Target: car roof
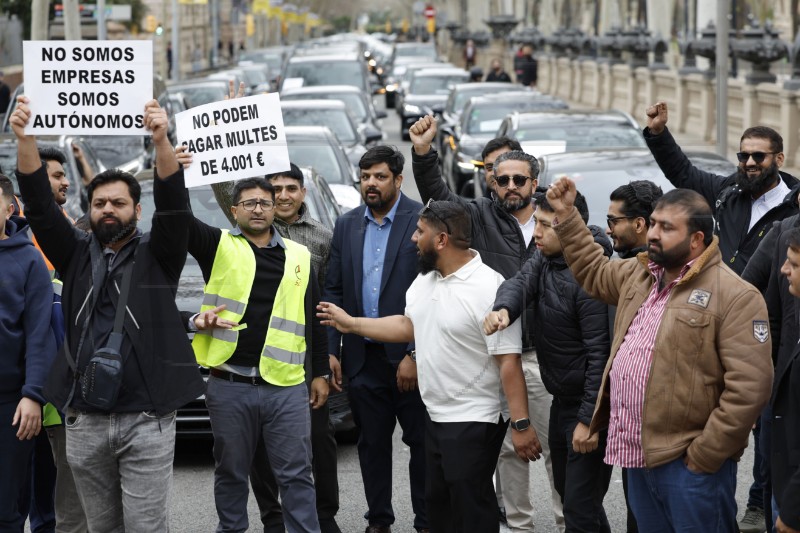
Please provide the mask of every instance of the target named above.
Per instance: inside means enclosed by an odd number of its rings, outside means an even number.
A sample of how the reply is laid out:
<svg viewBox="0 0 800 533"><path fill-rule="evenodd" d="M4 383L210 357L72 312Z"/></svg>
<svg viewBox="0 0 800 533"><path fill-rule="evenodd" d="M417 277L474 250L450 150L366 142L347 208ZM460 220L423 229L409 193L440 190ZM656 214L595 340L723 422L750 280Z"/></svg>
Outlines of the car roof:
<svg viewBox="0 0 800 533"><path fill-rule="evenodd" d="M322 55L294 56L289 59L289 63L305 63L328 62L361 62L363 58L362 58L357 54L332 54L330 55Z"/></svg>
<svg viewBox="0 0 800 533"><path fill-rule="evenodd" d="M334 100L321 99L317 100L293 100L281 102L281 108L284 109L298 108L328 109L341 109L346 110L346 104L339 100Z"/></svg>
<svg viewBox="0 0 800 533"><path fill-rule="evenodd" d="M635 123L631 123L631 118L624 113L616 110L604 111L580 110L565 109L563 110L531 111L515 111L513 120L517 121L520 126L527 124L537 124L545 122L549 124L558 123L589 122L626 125L639 128Z"/></svg>
<svg viewBox="0 0 800 533"><path fill-rule="evenodd" d="M467 79L469 78L469 73L459 68L455 67L455 68L429 68L422 69L414 73L414 78L427 77L447 77L460 75Z"/></svg>
<svg viewBox="0 0 800 533"><path fill-rule="evenodd" d="M333 132L326 126L285 126L285 133L287 137L291 137L294 139L319 139L323 138L333 140L338 146L338 142L335 139Z"/></svg>
<svg viewBox="0 0 800 533"><path fill-rule="evenodd" d="M510 88L508 92L515 91L525 91L526 89L522 85L505 82L470 82L468 83L463 83L457 84L453 87L453 91L460 92L464 91L467 92L474 91L478 92L482 90L498 88L496 89L503 89ZM528 88L527 92L531 92Z"/></svg>
<svg viewBox="0 0 800 533"><path fill-rule="evenodd" d="M322 93L326 94L335 93L353 93L363 95L363 91L358 87L351 85L323 85L317 86L296 87L282 90L280 95L303 94L317 94Z"/></svg>

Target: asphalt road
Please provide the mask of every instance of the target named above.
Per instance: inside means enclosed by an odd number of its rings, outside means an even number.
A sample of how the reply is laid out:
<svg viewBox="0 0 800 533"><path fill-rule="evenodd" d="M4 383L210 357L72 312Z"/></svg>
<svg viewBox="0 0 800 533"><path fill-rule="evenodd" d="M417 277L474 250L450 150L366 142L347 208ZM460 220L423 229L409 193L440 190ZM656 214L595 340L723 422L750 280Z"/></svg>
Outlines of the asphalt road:
<svg viewBox="0 0 800 533"><path fill-rule="evenodd" d="M211 440L180 440L176 449L173 484L170 497L171 531L179 533L214 532L217 524L213 493L213 463ZM344 533L363 532L367 524L362 515L367 510L356 449L354 444L340 444L338 456L338 466L340 490L340 509L337 520ZM393 527L394 533L414 533L408 485L408 450L396 431L395 440L393 487L393 498L396 521ZM535 510L535 528L537 532L557 532L549 507L549 489L542 461L531 466L532 499ZM408 158L404 172L403 193L415 199L420 200L411 169L410 143L401 141L399 133L399 120L393 110L389 110L389 117L382 123L387 136L386 143L398 146ZM615 469L610 487L605 500L605 507L613 532L625 532L625 508L619 469ZM742 515L751 478L752 460L752 442L739 465L737 500ZM251 494L248 505L251 531L261 530L257 506Z"/></svg>

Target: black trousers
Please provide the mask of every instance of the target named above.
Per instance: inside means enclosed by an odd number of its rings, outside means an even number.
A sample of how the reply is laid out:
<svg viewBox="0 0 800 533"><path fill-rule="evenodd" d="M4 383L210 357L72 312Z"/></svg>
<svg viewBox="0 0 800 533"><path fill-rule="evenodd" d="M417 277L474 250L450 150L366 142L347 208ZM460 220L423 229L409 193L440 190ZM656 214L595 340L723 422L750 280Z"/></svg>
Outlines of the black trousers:
<svg viewBox="0 0 800 533"><path fill-rule="evenodd" d="M397 386L395 365L389 361L382 344L366 344L365 363L361 370L349 380L348 395L355 422L361 430L357 446L368 511L366 517L370 525L389 526L394 523L395 518L392 506L392 443L395 427L398 421L402 429L402 440L410 449L409 473L412 508L415 515L413 526L418 529L429 527L425 504L425 421L426 411L418 389L410 392L400 392Z"/></svg>
<svg viewBox="0 0 800 533"><path fill-rule="evenodd" d="M500 418L499 423L468 422L436 423L426 416L426 463L427 467L426 498L430 528L433 533L499 533L499 522L497 512L497 502L492 478L508 424Z"/></svg>
<svg viewBox="0 0 800 533"><path fill-rule="evenodd" d="M605 430L600 434L598 448L586 455L573 451L572 444L573 433L578 423L577 415L580 405L580 401L565 401L554 396L551 407L549 440L555 488L561 497L567 533L577 532L610 533L610 529L603 505L603 500L610 483L612 467L604 463L607 434Z"/></svg>
<svg viewBox="0 0 800 533"><path fill-rule="evenodd" d="M337 446L334 434L334 428L329 416L329 407L327 402L322 408L311 410L311 424L312 464L316 496L316 508L322 531L325 531L325 523L333 523L339 508L339 489L337 471ZM258 442L250 473L250 481L260 512L262 522L265 527L276 526L283 526L282 510L278 499L279 493L278 486L269 463L263 439Z"/></svg>

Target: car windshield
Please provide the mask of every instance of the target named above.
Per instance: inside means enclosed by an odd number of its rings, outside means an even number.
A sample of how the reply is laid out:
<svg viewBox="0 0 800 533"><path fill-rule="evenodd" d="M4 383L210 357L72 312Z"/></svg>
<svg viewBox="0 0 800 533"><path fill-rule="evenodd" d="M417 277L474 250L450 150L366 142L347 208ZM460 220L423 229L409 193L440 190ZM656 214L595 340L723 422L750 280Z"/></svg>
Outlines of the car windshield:
<svg viewBox="0 0 800 533"><path fill-rule="evenodd" d="M319 99L334 100L338 100L344 102L351 114L360 122L366 121L368 115L368 111L360 94L335 92L333 93L294 94L281 95L281 101L302 100L315 100Z"/></svg>
<svg viewBox="0 0 800 533"><path fill-rule="evenodd" d="M196 86L188 85L175 88L184 94L189 108L214 102L218 102L224 100L227 95L227 84L201 85Z"/></svg>
<svg viewBox="0 0 800 533"><path fill-rule="evenodd" d="M299 62L289 64L287 68L285 78L303 78L303 86L338 85L349 85L364 88L364 76L361 64L356 61L338 61L334 63L328 62Z"/></svg>
<svg viewBox="0 0 800 533"><path fill-rule="evenodd" d="M243 72L245 83L249 86L256 86L263 83L267 83L269 81L266 74L263 70L257 69L244 69Z"/></svg>
<svg viewBox="0 0 800 533"><path fill-rule="evenodd" d="M195 217L212 226L222 228L231 228L230 223L218 204L212 188L208 186L187 188L189 195L192 211ZM152 180L145 180L140 182L142 189L141 199L142 211L142 217L137 226L144 232L150 231L155 206L152 189L153 185Z"/></svg>
<svg viewBox="0 0 800 533"><path fill-rule="evenodd" d="M431 94L444 95L449 94L453 84L463 82L464 76L426 76L422 77L416 77L412 80L408 94Z"/></svg>
<svg viewBox="0 0 800 533"><path fill-rule="evenodd" d="M301 167L312 167L329 183L338 183L347 184L350 179L345 173L340 165L335 152L339 148L326 144L315 144L311 147L308 141L304 142L293 142L290 138L288 143L289 159L295 164Z"/></svg>
<svg viewBox="0 0 800 533"><path fill-rule="evenodd" d="M346 110L342 109L282 109L283 121L286 126L326 126L332 131L342 143L351 144L357 142L357 133L348 117Z"/></svg>
<svg viewBox="0 0 800 533"><path fill-rule="evenodd" d="M90 136L85 138L86 142L93 148L99 160L108 168L116 168L124 165L141 156L145 150L144 140L144 136Z"/></svg>
<svg viewBox="0 0 800 533"><path fill-rule="evenodd" d="M395 57L415 56L416 57L425 57L433 59L437 59L437 53L435 47L428 45L422 45L418 46L399 47L395 49Z"/></svg>
<svg viewBox="0 0 800 533"><path fill-rule="evenodd" d="M456 92L453 93L449 101L447 108L449 112L461 113L471 97L482 96L488 94L495 94L501 92L506 92L514 90L518 91L520 87L509 84L508 91L497 87L474 89L468 89Z"/></svg>
<svg viewBox="0 0 800 533"><path fill-rule="evenodd" d="M541 123L522 127L516 132L515 137L521 143L528 141L558 141L565 142L565 151L572 151L595 148L645 147L647 146L639 130L628 125L602 124L587 122L580 122L564 125L554 125L549 120Z"/></svg>
<svg viewBox="0 0 800 533"><path fill-rule="evenodd" d="M474 106L469 111L466 123L466 132L471 134L488 133L493 133L498 130L502 121L506 116L514 111L520 111L528 109L547 109L562 108L563 104L557 100L549 101L531 101L503 102L498 104Z"/></svg>

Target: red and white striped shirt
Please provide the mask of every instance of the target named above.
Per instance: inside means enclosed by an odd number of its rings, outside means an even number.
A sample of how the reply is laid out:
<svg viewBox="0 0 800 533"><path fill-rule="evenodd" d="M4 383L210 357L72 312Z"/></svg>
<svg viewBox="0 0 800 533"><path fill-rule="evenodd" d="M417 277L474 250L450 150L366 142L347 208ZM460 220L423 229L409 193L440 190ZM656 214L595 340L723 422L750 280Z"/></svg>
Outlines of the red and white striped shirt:
<svg viewBox="0 0 800 533"><path fill-rule="evenodd" d="M645 393L649 377L655 340L671 291L691 267L694 260L683 267L678 277L663 289L658 291L665 270L651 261L648 266L655 279L649 295L638 311L626 333L614 359L609 375L610 381L610 417L605 460L607 464L628 468L642 468L646 466L641 437L643 408Z"/></svg>

